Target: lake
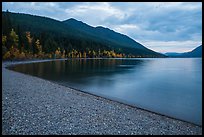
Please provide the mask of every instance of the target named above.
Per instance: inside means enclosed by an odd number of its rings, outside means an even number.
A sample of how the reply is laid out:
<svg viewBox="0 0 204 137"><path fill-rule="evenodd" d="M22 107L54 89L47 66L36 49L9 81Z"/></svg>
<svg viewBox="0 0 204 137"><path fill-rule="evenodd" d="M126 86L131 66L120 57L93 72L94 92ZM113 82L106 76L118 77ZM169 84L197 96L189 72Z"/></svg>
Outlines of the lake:
<svg viewBox="0 0 204 137"><path fill-rule="evenodd" d="M57 61L42 62L38 63L22 64L10 67L12 70L28 74L59 83L66 86L75 88L87 92L115 100L132 105L158 113L200 125L202 125L202 58L149 58L137 59L72 59Z"/></svg>

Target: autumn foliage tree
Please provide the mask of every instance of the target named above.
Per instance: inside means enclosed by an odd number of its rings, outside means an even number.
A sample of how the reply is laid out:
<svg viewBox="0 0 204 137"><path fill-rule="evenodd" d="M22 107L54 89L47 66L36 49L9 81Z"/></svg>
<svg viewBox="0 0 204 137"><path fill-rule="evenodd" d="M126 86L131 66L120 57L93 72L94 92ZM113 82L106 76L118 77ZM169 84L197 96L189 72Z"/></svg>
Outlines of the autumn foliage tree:
<svg viewBox="0 0 204 137"><path fill-rule="evenodd" d="M40 40L38 38L35 43L35 44L37 51L37 57L42 58L43 58L44 53L42 51L42 45L40 44Z"/></svg>
<svg viewBox="0 0 204 137"><path fill-rule="evenodd" d="M31 36L30 32L26 32L26 36L28 43L29 48L28 46L27 49L28 50L31 52L33 52L33 50L32 44L33 38Z"/></svg>
<svg viewBox="0 0 204 137"><path fill-rule="evenodd" d="M55 52L55 57L57 58L61 58L61 52L59 47L58 47Z"/></svg>
<svg viewBox="0 0 204 137"><path fill-rule="evenodd" d="M13 59L18 58L18 57L20 53L18 49L18 44L19 38L15 31L13 30L15 29L12 29L9 36L10 41L11 45L11 46L8 52L10 52L10 53L6 54L11 56L7 58Z"/></svg>
<svg viewBox="0 0 204 137"><path fill-rule="evenodd" d="M10 33L11 46L14 46L12 47L17 48L18 46L19 37L18 36L14 30L13 28Z"/></svg>

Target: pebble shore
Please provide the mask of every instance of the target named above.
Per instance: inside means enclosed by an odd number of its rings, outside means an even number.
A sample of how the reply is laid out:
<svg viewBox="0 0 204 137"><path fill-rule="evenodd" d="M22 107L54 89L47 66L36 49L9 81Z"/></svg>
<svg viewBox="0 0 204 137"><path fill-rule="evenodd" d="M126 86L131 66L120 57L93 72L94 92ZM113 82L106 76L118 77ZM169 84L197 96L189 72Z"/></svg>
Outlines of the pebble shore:
<svg viewBox="0 0 204 137"><path fill-rule="evenodd" d="M173 119L133 107L117 102L100 97L92 95L54 83L35 77L12 71L5 68L8 65L21 63L23 62L3 62L2 65L2 134L5 135L81 135L95 134L100 135L104 134L107 135L145 135L149 134L158 135L164 134L165 135L202 135L202 127L186 122Z"/></svg>

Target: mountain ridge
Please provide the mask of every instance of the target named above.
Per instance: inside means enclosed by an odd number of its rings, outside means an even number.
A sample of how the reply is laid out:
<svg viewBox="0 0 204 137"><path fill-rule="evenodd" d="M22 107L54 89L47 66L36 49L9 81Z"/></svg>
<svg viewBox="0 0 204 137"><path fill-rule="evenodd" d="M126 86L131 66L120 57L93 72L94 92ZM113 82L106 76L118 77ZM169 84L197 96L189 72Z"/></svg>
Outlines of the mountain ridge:
<svg viewBox="0 0 204 137"><path fill-rule="evenodd" d="M88 32L89 31L95 35L99 36L101 38L106 39L110 39L110 38L105 36L106 33L106 35L108 34L115 38L118 38L119 41L121 38L126 40L126 41L128 40L129 45L131 42L131 45L135 45L136 43L139 44L135 46L131 46L134 48L147 49L146 47L145 47L141 44L132 39L128 36L115 31L109 28L106 28L102 26L99 26L93 27L81 21L76 20L72 18L68 19L62 22L69 25L73 27L76 27L76 23L78 27L78 25L80 25L84 27L79 29L84 29L81 31L87 31L87 29L89 29ZM78 29L77 27L76 29Z"/></svg>
<svg viewBox="0 0 204 137"><path fill-rule="evenodd" d="M20 33L26 33L24 32L29 31L34 35L39 38L41 38L42 32L46 34L45 38L49 38L56 42L59 47L63 49L67 49L75 48L79 50L84 50L91 49L95 50L100 49L114 50L119 53L119 52L127 54L131 54L136 56L147 57L166 57L166 56L157 52L151 50L145 47L141 44L132 39L125 35L114 31L108 28L100 27L93 27L81 21L79 21L73 18L68 19L64 21L60 21L48 17L44 17L40 16L21 13L2 12L2 30L3 34L8 34L12 26L15 30L19 30L20 27ZM9 30L5 27L8 22L7 17L11 18L11 26ZM49 47L53 50L47 50L52 52L57 48L56 43L54 47ZM40 39L42 42L43 47L47 40Z"/></svg>
<svg viewBox="0 0 204 137"><path fill-rule="evenodd" d="M199 46L188 52L179 53L175 52L171 52L163 53L166 55L170 57L181 57L185 58L192 57L202 57L202 45Z"/></svg>

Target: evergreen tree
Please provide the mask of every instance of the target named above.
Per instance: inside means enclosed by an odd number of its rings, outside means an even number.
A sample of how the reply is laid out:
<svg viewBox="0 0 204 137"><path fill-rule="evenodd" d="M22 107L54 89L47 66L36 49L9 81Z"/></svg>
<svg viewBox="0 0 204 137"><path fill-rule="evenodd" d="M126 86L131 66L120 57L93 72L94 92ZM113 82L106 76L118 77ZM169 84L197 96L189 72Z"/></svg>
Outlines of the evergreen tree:
<svg viewBox="0 0 204 137"><path fill-rule="evenodd" d="M2 36L2 56L3 58L3 54L4 56L7 51L6 45L7 37L3 35Z"/></svg>
<svg viewBox="0 0 204 137"><path fill-rule="evenodd" d="M8 36L9 35L12 28L12 26L10 16L11 13L7 10L3 17L5 18L3 19L2 20L2 30L4 35Z"/></svg>

